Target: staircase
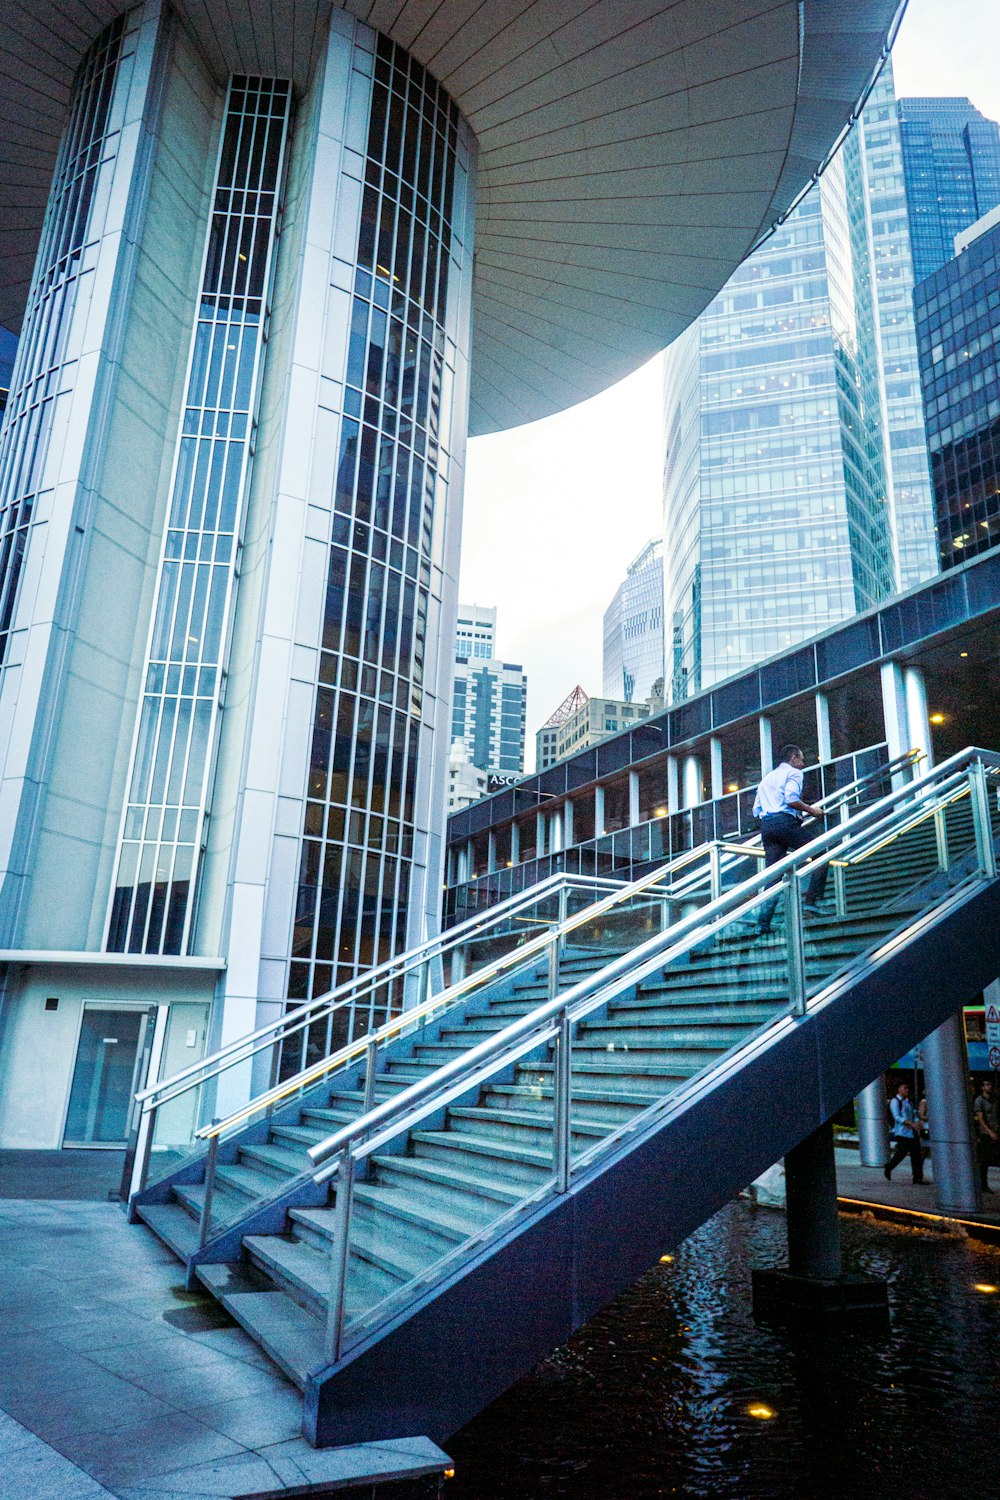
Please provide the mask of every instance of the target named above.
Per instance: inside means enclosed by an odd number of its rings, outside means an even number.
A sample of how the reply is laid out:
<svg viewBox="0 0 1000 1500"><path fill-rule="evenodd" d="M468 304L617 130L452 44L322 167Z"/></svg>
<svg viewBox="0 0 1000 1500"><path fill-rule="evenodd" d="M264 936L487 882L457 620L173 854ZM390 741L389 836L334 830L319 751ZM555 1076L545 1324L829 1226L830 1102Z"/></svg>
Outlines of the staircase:
<svg viewBox="0 0 1000 1500"><path fill-rule="evenodd" d="M304 1430L316 1443L345 1442L421 1433L443 1439L936 1025L1000 971L1000 903L995 872L997 758L965 751L928 778L826 836L834 864L822 912L797 925L804 856L795 855L659 934L596 949L567 945L553 975L537 956L391 1047L367 1100L361 1070L335 1076L235 1137L219 1156L207 1215L204 1161L189 1165L134 1201L133 1209L305 1392ZM757 929L761 903L779 889L794 893L765 938Z"/></svg>

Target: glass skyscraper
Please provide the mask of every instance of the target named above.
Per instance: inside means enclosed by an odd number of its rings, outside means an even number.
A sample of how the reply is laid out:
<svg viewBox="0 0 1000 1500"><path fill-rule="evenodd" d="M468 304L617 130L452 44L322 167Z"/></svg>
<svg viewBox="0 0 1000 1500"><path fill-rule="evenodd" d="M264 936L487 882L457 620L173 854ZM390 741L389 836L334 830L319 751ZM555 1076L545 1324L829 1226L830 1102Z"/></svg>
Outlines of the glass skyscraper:
<svg viewBox="0 0 1000 1500"><path fill-rule="evenodd" d="M898 100L899 121L915 280L922 280L953 257L955 236L1000 203L1000 130L997 123L983 116L966 97L913 97Z"/></svg>
<svg viewBox="0 0 1000 1500"><path fill-rule="evenodd" d="M1000 207L969 231L964 249L916 287L915 308L942 566L953 566L1000 543Z"/></svg>
<svg viewBox="0 0 1000 1500"><path fill-rule="evenodd" d="M888 441L888 476L899 586L905 590L928 578L937 569L937 549L913 310L914 272L903 158L890 57L859 119L859 136L863 193L868 220L880 373L880 392Z"/></svg>
<svg viewBox="0 0 1000 1500"><path fill-rule="evenodd" d="M819 182L777 231L750 256L693 327L666 352L664 400L666 439L664 490L667 689L674 702L802 639L932 573L936 567L930 487L920 402L903 185L890 72L885 72L865 108L863 129L851 133Z"/></svg>
<svg viewBox="0 0 1000 1500"><path fill-rule="evenodd" d="M606 698L619 699L627 703L644 701L664 675L663 590L663 546L660 537L649 542L632 562L603 619L603 693Z"/></svg>

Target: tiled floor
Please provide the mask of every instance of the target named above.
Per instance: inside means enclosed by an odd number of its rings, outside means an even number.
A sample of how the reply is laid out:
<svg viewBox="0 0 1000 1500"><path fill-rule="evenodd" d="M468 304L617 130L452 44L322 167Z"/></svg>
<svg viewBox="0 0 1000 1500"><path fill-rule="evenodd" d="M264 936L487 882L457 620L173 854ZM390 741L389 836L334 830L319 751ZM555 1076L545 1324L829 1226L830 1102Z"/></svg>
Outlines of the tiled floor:
<svg viewBox="0 0 1000 1500"><path fill-rule="evenodd" d="M315 1450L300 1436L301 1395L211 1299L184 1291L181 1269L171 1254L140 1226L128 1227L120 1204L40 1200L0 1200L0 1410L8 1416L0 1427L0 1500L85 1500L110 1494L125 1500L156 1500L273 1493L367 1472L366 1465L397 1471L439 1452L423 1439L361 1449Z"/></svg>

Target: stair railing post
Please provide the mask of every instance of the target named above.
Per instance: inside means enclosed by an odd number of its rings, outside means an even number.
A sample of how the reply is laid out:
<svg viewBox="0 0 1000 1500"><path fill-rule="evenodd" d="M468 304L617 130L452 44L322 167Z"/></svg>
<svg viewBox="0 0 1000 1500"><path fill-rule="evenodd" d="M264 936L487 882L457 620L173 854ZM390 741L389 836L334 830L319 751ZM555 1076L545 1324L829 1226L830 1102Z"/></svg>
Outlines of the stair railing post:
<svg viewBox="0 0 1000 1500"><path fill-rule="evenodd" d="M989 805L989 797L984 764L977 760L970 764L968 771L976 845L980 870L986 879L996 879L997 867Z"/></svg>
<svg viewBox="0 0 1000 1500"><path fill-rule="evenodd" d="M789 999L793 1014L804 1015L806 1011L806 987L804 945L804 933L800 881L796 870L790 870L785 880L786 925Z"/></svg>
<svg viewBox="0 0 1000 1500"><path fill-rule="evenodd" d="M154 1104L150 1111L141 1111L138 1128L138 1137L130 1193L130 1197L143 1190L147 1181L155 1128L156 1114L158 1106Z"/></svg>
<svg viewBox="0 0 1000 1500"><path fill-rule="evenodd" d="M455 946L452 951L450 979L450 983L454 985L462 981L466 976L467 969L466 948L464 943Z"/></svg>
<svg viewBox="0 0 1000 1500"><path fill-rule="evenodd" d="M354 1163L349 1144L341 1152L338 1165L333 1243L331 1254L331 1271L325 1339L325 1354L330 1363L336 1363L341 1356L343 1339L343 1326L349 1246L349 1235Z"/></svg>
<svg viewBox="0 0 1000 1500"><path fill-rule="evenodd" d="M570 1173L570 1138L572 1051L572 1022L564 1009L559 1018L555 1047L553 1079L554 1083L554 1109L553 1164L555 1187L556 1193L564 1193L568 1190Z"/></svg>
<svg viewBox="0 0 1000 1500"><path fill-rule="evenodd" d="M547 998L552 1001L558 995L559 978L559 962L563 941L562 928L567 919L568 909L568 890L564 884L559 890L557 913L557 923L555 932L548 945L548 981Z"/></svg>
<svg viewBox="0 0 1000 1500"><path fill-rule="evenodd" d="M377 1043L373 1037L368 1043L365 1056L365 1072L362 1111L363 1116L368 1115L375 1105L378 1065L378 1048ZM367 1180L369 1173L369 1160L367 1156L357 1169L357 1173L363 1182Z"/></svg>
<svg viewBox="0 0 1000 1500"><path fill-rule="evenodd" d="M838 917L842 918L846 916L846 870L842 864L838 863L834 865L834 884L835 912ZM841 803L839 811L839 822L843 824L849 821L850 814L846 803Z"/></svg>
<svg viewBox="0 0 1000 1500"><path fill-rule="evenodd" d="M710 897L712 901L718 900L722 893L721 852L717 842L713 841L709 848L709 865Z"/></svg>
<svg viewBox="0 0 1000 1500"><path fill-rule="evenodd" d="M210 1231L212 1200L214 1195L219 1142L219 1134L213 1134L209 1140L204 1185L204 1194L199 1225L198 1248L202 1248L207 1241Z"/></svg>

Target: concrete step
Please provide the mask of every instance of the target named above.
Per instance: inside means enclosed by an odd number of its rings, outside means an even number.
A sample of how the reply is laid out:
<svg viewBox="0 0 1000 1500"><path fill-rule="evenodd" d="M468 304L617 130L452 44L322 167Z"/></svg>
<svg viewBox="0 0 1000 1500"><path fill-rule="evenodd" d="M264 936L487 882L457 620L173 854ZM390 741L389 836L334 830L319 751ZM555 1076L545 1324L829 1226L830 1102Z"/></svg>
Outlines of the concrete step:
<svg viewBox="0 0 1000 1500"><path fill-rule="evenodd" d="M270 1279L242 1264L232 1265L202 1265L197 1268L197 1276L204 1286L299 1389L304 1389L310 1372L325 1363L323 1322L277 1288Z"/></svg>
<svg viewBox="0 0 1000 1500"><path fill-rule="evenodd" d="M552 1157L553 1116L550 1105L548 1113L483 1107L451 1107L448 1112L448 1127L451 1132L473 1134L484 1140L498 1140L531 1147ZM614 1122L582 1118L574 1107L571 1125L571 1137L580 1149L585 1149L617 1128Z"/></svg>
<svg viewBox="0 0 1000 1500"><path fill-rule="evenodd" d="M371 1214L356 1217L353 1207L349 1235L351 1257L356 1256L399 1284L413 1279L440 1257L408 1235L399 1233L399 1227L388 1220L383 1221ZM295 1209L289 1211L296 1237L328 1259L332 1251L335 1231L335 1215L333 1210Z"/></svg>
<svg viewBox="0 0 1000 1500"><path fill-rule="evenodd" d="M246 1144L239 1147L240 1164L250 1166L255 1170L278 1181L298 1175L309 1167L310 1161L305 1149L295 1150L273 1144Z"/></svg>
<svg viewBox="0 0 1000 1500"><path fill-rule="evenodd" d="M618 1089L612 1094L600 1088L581 1088L578 1081L574 1076L572 1094L574 1118L613 1121L616 1125L626 1121L639 1111L648 1107L650 1101L648 1093ZM481 1107L523 1112L551 1113L554 1094L551 1083L490 1085L482 1091Z"/></svg>
<svg viewBox="0 0 1000 1500"><path fill-rule="evenodd" d="M325 1318L331 1277L330 1257L302 1240L281 1235L248 1235L243 1238L243 1248L253 1264L266 1273L285 1294L318 1317ZM348 1268L346 1295L348 1316L356 1309L370 1307L390 1293L398 1283L396 1279L367 1262L360 1261L351 1256Z"/></svg>
<svg viewBox="0 0 1000 1500"><path fill-rule="evenodd" d="M421 1202L436 1214L439 1206L459 1222L474 1222L480 1227L497 1219L524 1196L521 1188L497 1177L489 1177L423 1156L376 1155L373 1159L375 1167L375 1185L385 1184L419 1196Z"/></svg>
<svg viewBox="0 0 1000 1500"><path fill-rule="evenodd" d="M708 1020L703 1026L661 1025L618 1013L606 1023L593 1025L584 1022L576 1027L573 1044L574 1058L580 1049L587 1051L594 1049L660 1051L669 1056L724 1050L741 1042L753 1029L744 1025L735 1025L716 1020Z"/></svg>
<svg viewBox="0 0 1000 1500"><path fill-rule="evenodd" d="M613 1097L619 1087L631 1094L642 1093L651 1100L666 1095L701 1069L695 1066L681 1067L648 1062L639 1055L624 1052L599 1054L600 1061L578 1062L575 1058L573 1065L573 1085L575 1094L578 1084L604 1090ZM517 1082L529 1083L535 1077L547 1082L552 1079L552 1064L520 1065L517 1070Z"/></svg>
<svg viewBox="0 0 1000 1500"><path fill-rule="evenodd" d="M552 1170L552 1152L450 1130L436 1131L416 1130L410 1136L414 1155L419 1159L429 1160L475 1175L481 1173L490 1178L496 1176L509 1185L522 1184L526 1191L535 1186Z"/></svg>
<svg viewBox="0 0 1000 1500"><path fill-rule="evenodd" d="M198 1247L198 1224L186 1209L178 1203L138 1205L138 1215L160 1241L166 1245L185 1264L189 1257Z"/></svg>

